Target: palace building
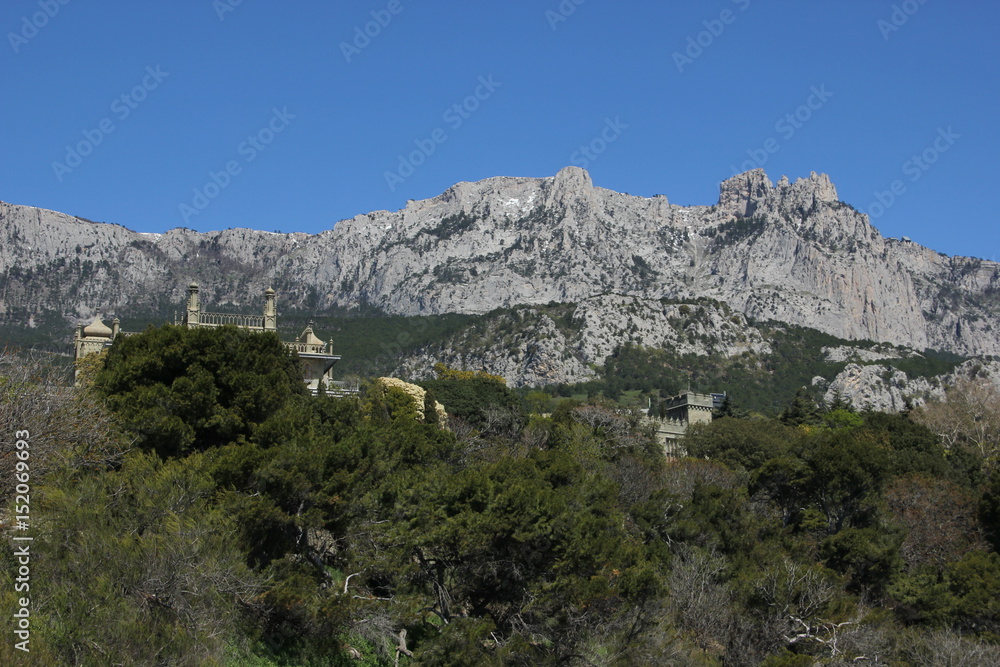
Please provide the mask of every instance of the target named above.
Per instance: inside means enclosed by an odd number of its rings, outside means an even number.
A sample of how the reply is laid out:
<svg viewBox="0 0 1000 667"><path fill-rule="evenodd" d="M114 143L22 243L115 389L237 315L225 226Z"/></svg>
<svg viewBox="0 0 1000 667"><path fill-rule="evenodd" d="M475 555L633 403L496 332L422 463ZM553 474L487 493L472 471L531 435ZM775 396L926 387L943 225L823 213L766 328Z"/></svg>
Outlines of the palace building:
<svg viewBox="0 0 1000 667"><path fill-rule="evenodd" d="M302 364L304 382L314 394L319 392L321 382L327 394L339 395L357 392L357 388L332 379L331 370L341 357L332 353L332 342L324 342L314 332L313 323L309 322L304 331L291 342L283 341L286 348L296 352ZM207 312L202 310L199 295L199 286L194 282L189 285L187 305L182 318L174 321L175 325L189 327L215 327L232 325L245 330L277 333L276 292L269 287L265 292L263 315L251 315ZM88 325L79 325L74 337L74 358L78 360L109 347L117 337L132 334L121 330L119 318L114 318L111 328L104 324L98 316Z"/></svg>

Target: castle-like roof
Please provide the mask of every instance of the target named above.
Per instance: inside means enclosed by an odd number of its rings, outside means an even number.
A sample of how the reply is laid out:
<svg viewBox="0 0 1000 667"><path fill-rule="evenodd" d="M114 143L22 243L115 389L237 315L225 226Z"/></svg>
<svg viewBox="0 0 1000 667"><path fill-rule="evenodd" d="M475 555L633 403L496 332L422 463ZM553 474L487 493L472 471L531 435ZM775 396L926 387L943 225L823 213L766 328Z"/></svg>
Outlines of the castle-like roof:
<svg viewBox="0 0 1000 667"><path fill-rule="evenodd" d="M95 316L94 320L84 328L83 333L85 337L92 337L111 338L113 334L112 329L110 328L102 322L99 316Z"/></svg>
<svg viewBox="0 0 1000 667"><path fill-rule="evenodd" d="M313 333L313 323L311 320L299 338L299 342L311 345L323 345L326 344Z"/></svg>

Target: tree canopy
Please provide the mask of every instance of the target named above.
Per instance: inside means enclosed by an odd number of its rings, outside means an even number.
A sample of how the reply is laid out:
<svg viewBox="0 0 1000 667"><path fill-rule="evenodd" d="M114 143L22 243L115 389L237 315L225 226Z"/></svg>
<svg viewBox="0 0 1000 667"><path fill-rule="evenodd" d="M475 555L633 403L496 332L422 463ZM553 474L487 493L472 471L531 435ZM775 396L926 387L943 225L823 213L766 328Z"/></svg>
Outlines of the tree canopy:
<svg viewBox="0 0 1000 667"><path fill-rule="evenodd" d="M94 388L138 437L138 445L166 456L204 449L250 438L255 428L277 412L290 397L305 394L300 367L275 334L250 332L231 326L215 328L189 328L167 325L159 328L150 327L140 334L121 338L111 347L103 367L94 379Z"/></svg>
<svg viewBox="0 0 1000 667"><path fill-rule="evenodd" d="M827 411L799 395L782 419L724 417L691 429L685 442L691 457L667 459L643 413L606 402L561 401L549 414L526 414L517 393L482 373L448 373L426 383L425 406L393 387L341 399L306 394L297 363L274 336L226 328L198 330L164 327L117 340L91 387L72 392L38 391L47 379L0 364L0 422L9 427L27 419L41 468L32 480L32 538L31 624L33 657L43 664L314 665L683 665L1000 664L1000 558L997 554L1000 476L973 432L950 445L911 414L857 413L842 405ZM18 606L18 558L7 548L0 553L0 611L10 618ZM18 475L15 444L3 440L3 475ZM456 418L442 422L426 411L431 393ZM0 662L13 665L21 656L9 641L0 645ZM77 416L65 425L32 411L44 401L45 414ZM9 497L8 517L19 502Z"/></svg>

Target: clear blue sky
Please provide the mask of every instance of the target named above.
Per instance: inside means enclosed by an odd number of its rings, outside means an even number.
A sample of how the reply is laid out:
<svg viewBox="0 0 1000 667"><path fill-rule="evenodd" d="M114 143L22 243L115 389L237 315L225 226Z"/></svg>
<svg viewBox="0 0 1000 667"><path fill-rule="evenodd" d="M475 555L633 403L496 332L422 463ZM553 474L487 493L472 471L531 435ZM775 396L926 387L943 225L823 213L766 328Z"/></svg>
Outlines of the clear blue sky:
<svg viewBox="0 0 1000 667"><path fill-rule="evenodd" d="M896 186L897 194L872 222L887 236L906 235L941 252L996 258L1000 250L995 187L1000 126L997 122L1000 3L965 0L809 2L798 0L720 0L696 2L577 0L279 2L275 0L192 0L153 1L5 0L0 4L0 109L0 198L153 232L185 225L202 231L240 226L268 230L320 232L344 218L437 195L452 184L498 175L549 176L568 164L586 165L597 185L648 197L662 192L677 204L712 204L720 182L742 167L762 164L772 179L829 172L843 200L866 212ZM414 154L419 166L400 169L400 157ZM589 158L578 150L586 144L596 149Z"/></svg>

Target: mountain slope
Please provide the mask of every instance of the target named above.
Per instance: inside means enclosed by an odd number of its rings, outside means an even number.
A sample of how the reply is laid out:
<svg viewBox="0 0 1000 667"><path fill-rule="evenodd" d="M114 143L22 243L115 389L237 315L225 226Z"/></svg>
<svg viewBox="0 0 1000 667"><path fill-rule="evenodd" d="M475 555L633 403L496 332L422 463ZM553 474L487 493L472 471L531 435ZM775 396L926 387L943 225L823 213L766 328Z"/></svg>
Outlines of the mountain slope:
<svg viewBox="0 0 1000 667"><path fill-rule="evenodd" d="M185 286L193 279L202 283L204 303L256 308L262 289L270 283L279 291L282 307L320 312L335 306L373 305L389 313L481 313L518 304L577 302L608 292L650 299L714 298L755 319L772 319L817 329L843 338L889 341L919 349L930 347L969 355L1000 354L1000 268L995 262L942 255L913 243L882 238L865 216L839 200L828 176L771 183L760 169L723 181L717 205L676 207L663 196L642 198L594 187L587 172L570 166L551 178L493 178L475 183L459 183L434 199L408 202L399 212L377 211L349 219L320 234L278 234L242 229L203 233L177 228L159 236L138 234L117 225L101 224L29 207L0 204L0 316L17 325L48 308L74 321L99 313L166 312L183 304Z"/></svg>
<svg viewBox="0 0 1000 667"><path fill-rule="evenodd" d="M504 376L513 387L548 387L564 394L599 394L618 400L626 392L640 392L639 400L667 398L689 386L701 391L725 391L739 407L767 413L779 412L802 386L811 386L813 393L831 403L837 398L857 407L893 412L943 396L945 387L962 378L982 377L1000 385L1000 361L980 357L967 360L954 354L865 341L846 341L814 330L776 322L751 321L722 302L706 299L683 303L611 294L595 297L576 304L554 303L497 310L484 315L471 316L421 343L395 349L380 360L396 376L417 379L434 378L437 363Z"/></svg>

